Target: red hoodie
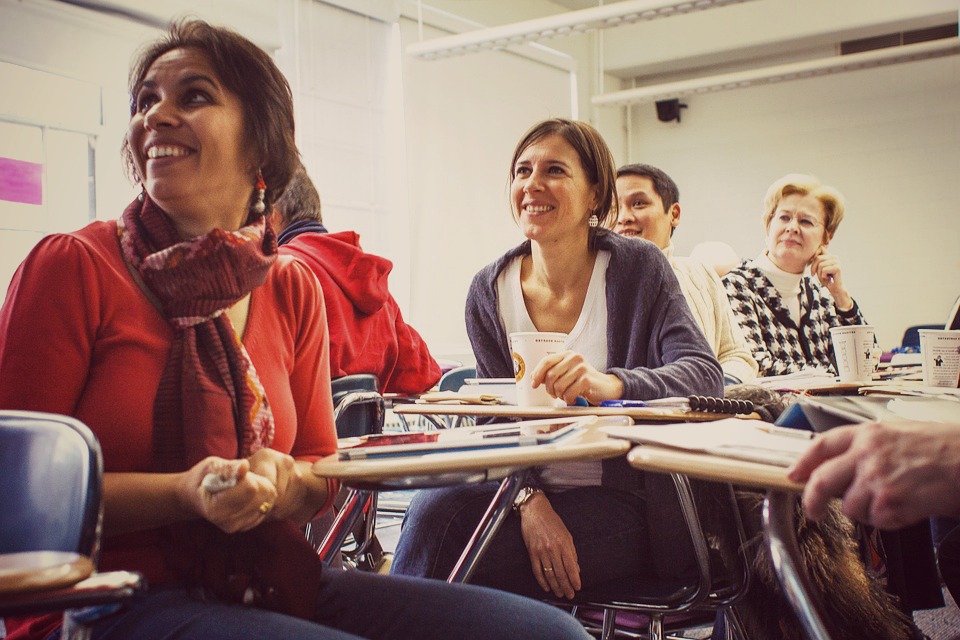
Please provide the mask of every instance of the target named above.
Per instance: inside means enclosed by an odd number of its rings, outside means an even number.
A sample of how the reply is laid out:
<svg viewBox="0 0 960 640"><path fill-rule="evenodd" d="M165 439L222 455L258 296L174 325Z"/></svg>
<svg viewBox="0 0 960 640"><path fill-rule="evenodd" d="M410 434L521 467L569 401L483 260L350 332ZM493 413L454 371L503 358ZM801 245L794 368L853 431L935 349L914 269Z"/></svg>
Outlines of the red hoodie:
<svg viewBox="0 0 960 640"><path fill-rule="evenodd" d="M359 244L359 237L354 231L335 233L302 232L280 248L280 252L300 259L315 273L322 287L330 336L330 366L332 378L359 373L372 373L378 376L382 392L419 393L431 388L440 378L440 369L420 335L403 320L398 306L388 289L387 280L393 265L389 260L375 255L364 253Z"/></svg>

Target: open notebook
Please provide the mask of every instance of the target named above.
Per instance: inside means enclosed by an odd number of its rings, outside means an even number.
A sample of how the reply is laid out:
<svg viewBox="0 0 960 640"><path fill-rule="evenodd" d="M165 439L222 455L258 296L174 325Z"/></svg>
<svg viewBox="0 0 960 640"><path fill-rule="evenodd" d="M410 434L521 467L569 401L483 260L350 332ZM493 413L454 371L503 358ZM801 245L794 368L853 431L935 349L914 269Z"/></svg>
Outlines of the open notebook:
<svg viewBox="0 0 960 640"><path fill-rule="evenodd" d="M731 418L711 422L695 423L681 423L662 425L636 425L625 427L603 427L608 435L643 444L655 445L785 467L789 466L811 445L814 434L806 431L778 427L764 421Z"/></svg>

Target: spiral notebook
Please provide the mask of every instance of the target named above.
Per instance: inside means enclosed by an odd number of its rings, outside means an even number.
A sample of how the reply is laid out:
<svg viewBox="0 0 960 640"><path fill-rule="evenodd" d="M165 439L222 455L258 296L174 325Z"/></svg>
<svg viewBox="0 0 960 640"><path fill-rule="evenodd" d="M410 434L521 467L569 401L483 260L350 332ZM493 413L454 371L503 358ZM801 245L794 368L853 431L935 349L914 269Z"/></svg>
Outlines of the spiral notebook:
<svg viewBox="0 0 960 640"><path fill-rule="evenodd" d="M599 406L604 407L624 408L641 407L672 409L680 411L690 411L727 414L735 415L740 414L748 414L754 412L754 405L751 401L725 398L692 395L684 397L672 397L644 400L612 400L602 401Z"/></svg>

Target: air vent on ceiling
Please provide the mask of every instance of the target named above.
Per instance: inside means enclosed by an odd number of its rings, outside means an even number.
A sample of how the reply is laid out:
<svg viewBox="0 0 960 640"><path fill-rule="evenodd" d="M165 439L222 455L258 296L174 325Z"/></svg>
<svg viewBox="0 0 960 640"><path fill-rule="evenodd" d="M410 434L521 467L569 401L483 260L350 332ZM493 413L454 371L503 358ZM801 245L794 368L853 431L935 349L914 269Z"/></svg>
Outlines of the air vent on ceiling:
<svg viewBox="0 0 960 640"><path fill-rule="evenodd" d="M841 43L841 55L855 54L873 50L944 39L958 36L958 23L941 25L908 31L899 32L861 39L845 41Z"/></svg>

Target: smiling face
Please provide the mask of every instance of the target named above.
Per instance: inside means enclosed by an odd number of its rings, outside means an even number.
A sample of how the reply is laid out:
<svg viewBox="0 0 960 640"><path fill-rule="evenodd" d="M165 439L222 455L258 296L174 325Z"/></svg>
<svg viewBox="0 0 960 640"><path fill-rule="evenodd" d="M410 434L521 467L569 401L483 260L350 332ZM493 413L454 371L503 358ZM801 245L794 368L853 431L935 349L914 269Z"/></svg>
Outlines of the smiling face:
<svg viewBox="0 0 960 640"><path fill-rule="evenodd" d="M680 207L678 203L671 205L668 211L664 211L663 200L655 189L652 179L645 176L626 174L617 178L616 185L620 206L615 230L618 234L630 237L642 237L652 242L662 249L669 245L672 231L679 224L680 214Z"/></svg>
<svg viewBox="0 0 960 640"><path fill-rule="evenodd" d="M590 184L575 148L559 135L548 135L532 143L520 153L514 166L511 187L512 202L521 230L526 237L539 243L566 242L581 239L586 242L589 228L587 222L590 215L597 207L596 189Z"/></svg>
<svg viewBox="0 0 960 640"><path fill-rule="evenodd" d="M150 197L170 215L183 237L200 235L214 228L237 229L247 220L255 179L256 166L249 149L244 143L244 117L239 98L224 87L206 56L197 49L186 48L171 50L157 58L149 68L135 94L135 109L129 125L128 140L138 175Z"/></svg>
<svg viewBox="0 0 960 640"><path fill-rule="evenodd" d="M800 274L822 247L826 247L829 241L824 227L825 213L822 203L814 196L795 193L782 198L768 224L766 239L768 255L774 264L785 271Z"/></svg>

